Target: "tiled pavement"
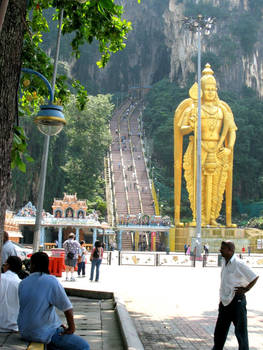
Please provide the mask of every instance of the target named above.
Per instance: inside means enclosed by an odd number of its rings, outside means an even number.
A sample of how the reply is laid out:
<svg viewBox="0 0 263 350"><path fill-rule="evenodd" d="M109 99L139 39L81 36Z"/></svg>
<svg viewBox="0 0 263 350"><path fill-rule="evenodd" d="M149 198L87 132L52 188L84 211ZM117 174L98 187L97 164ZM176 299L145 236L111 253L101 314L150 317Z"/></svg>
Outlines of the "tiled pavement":
<svg viewBox="0 0 263 350"><path fill-rule="evenodd" d="M217 304L220 275L220 268L164 267L122 266L111 266L101 265L100 283L90 283L88 278L81 278L74 282L66 282L61 278L62 283L65 287L95 291L104 291L113 292L120 300L124 301L136 327L137 331L146 350L168 349L201 350L208 350L212 348L214 327L217 315ZM77 326L77 334L87 337L92 350L118 350L123 349L121 338L117 325L116 316L113 311L114 305L111 300L102 301L89 299L72 298ZM248 326L250 345L250 350L263 350L263 301L262 297L263 283L263 269L256 270L260 277L255 287L247 295L248 307ZM232 327L224 350L236 350L238 346ZM9 343L9 346L1 347L4 335L0 335L0 348L4 350L26 349L21 344L16 347Z"/></svg>
<svg viewBox="0 0 263 350"><path fill-rule="evenodd" d="M75 297L70 297L72 303L74 308L74 312L76 328L76 333L88 341L91 350L122 350L124 349L118 323L114 309L115 305L113 299L105 300L98 300ZM26 350L29 343L20 339L20 335L15 333L11 334L5 333L0 333L0 350ZM63 323L66 324L63 312L58 312Z"/></svg>
<svg viewBox="0 0 263 350"><path fill-rule="evenodd" d="M101 265L101 281L97 283L91 283L81 278L75 284L70 282L70 287L83 289L112 291L123 300L135 324L137 331L146 350L168 349L202 350L210 350L213 345L213 333L217 315L218 293L220 277L220 268L164 267L120 266L107 266ZM262 299L263 281L263 269L255 269L260 277L258 284L247 294L250 350L263 350L263 303ZM232 326L224 350L234 350L238 348Z"/></svg>
<svg viewBox="0 0 263 350"><path fill-rule="evenodd" d="M74 307L74 315L76 327L76 334L87 340L90 345L91 350L112 350L114 349L119 350L123 349L123 345L118 323L114 309L114 302L112 299L108 300L98 300L75 297L69 297ZM62 321L64 318L64 314L60 312L59 314Z"/></svg>

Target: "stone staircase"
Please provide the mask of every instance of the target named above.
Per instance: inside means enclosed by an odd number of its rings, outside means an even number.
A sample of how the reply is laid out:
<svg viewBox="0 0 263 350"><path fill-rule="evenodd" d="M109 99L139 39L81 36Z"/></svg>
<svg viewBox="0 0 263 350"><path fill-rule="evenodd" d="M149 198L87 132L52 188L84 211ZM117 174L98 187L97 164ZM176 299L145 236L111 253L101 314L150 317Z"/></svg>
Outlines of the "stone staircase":
<svg viewBox="0 0 263 350"><path fill-rule="evenodd" d="M112 210L115 218L115 223L118 223L119 216L136 215L140 213L143 215L155 215L155 210L152 192L151 183L149 179L144 156L142 138L142 133L140 129L140 117L142 109L142 105L139 101L133 102L128 100L118 109L115 112L110 123L110 129L112 137L112 141L106 163L107 170L105 170L106 190L107 201L108 207L112 209L108 209L108 216ZM131 235L124 233L122 239L122 246L123 250L132 250L132 242Z"/></svg>

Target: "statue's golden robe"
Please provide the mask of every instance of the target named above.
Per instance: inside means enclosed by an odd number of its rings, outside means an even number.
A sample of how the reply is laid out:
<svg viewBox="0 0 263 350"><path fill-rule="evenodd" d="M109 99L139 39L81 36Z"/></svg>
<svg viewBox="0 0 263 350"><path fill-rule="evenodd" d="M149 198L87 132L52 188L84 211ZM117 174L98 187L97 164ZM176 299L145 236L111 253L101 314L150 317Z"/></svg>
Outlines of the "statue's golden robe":
<svg viewBox="0 0 263 350"><path fill-rule="evenodd" d="M233 150L237 128L234 121L233 115L229 106L218 98L216 90L216 83L209 65L208 64L203 72L202 87L201 120L201 152L202 174L202 226L208 225L217 226L216 220L220 214L224 193L226 193L226 216L227 226L232 226L231 218L232 200L232 179L233 157ZM176 225L180 225L180 207L182 166L183 164L185 180L193 215L193 225L195 225L196 211L196 164L197 100L192 88L191 98L184 100L178 107L175 113L174 122L174 160L175 196L175 221ZM190 133L188 146L184 156L182 165L182 144L183 136Z"/></svg>

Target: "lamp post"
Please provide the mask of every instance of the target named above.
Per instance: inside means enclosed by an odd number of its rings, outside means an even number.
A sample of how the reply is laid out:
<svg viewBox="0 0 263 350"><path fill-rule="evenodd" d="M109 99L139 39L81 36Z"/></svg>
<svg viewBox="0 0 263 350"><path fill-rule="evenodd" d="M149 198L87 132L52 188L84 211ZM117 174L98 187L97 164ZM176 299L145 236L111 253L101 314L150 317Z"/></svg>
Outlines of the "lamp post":
<svg viewBox="0 0 263 350"><path fill-rule="evenodd" d="M36 123L42 127L38 127L41 132L45 134L44 146L43 150L41 166L38 195L37 200L37 208L35 226L33 244L33 251L35 252L39 250L40 238L40 234L42 215L44 197L46 177L47 165L49 146L50 136L56 134L62 130L62 128L56 133L51 133L50 125L46 125L44 121L47 110L43 108L42 112L42 116L38 114ZM60 12L58 33L57 37L56 50L54 62L54 68L52 80L52 87L50 87L50 83L46 82L47 87L49 84L49 90L51 90L52 94L50 92L50 102L52 105L54 94L55 86L57 70L57 66L60 46L61 33L63 17L63 9L61 9ZM56 117L55 115L53 119L55 121ZM50 106L45 107L51 107Z"/></svg>
<svg viewBox="0 0 263 350"><path fill-rule="evenodd" d="M197 161L196 172L196 234L194 247L196 257L200 257L202 252L201 229L201 203L202 199L201 197L202 193L201 182L202 171L201 166L201 34L204 32L205 35L209 35L213 25L215 22L215 17L205 17L199 14L196 18L192 17L185 17L183 20L183 24L185 28L194 33L197 33L198 39L198 107L197 130L197 134L196 157Z"/></svg>
<svg viewBox="0 0 263 350"><path fill-rule="evenodd" d="M38 72L31 69L25 68L21 68L24 73L34 74L38 76L42 80L43 80L47 87L50 95L49 104L47 105L40 106L40 110L34 120L40 132L44 133L47 140L48 138L48 142L45 142L43 154L42 161L40 176L40 181L38 198L37 203L37 209L35 227L33 243L33 248L34 252L38 251L39 247L40 235L40 230L42 215L45 184L47 164L48 151L49 141L50 136L58 134L66 123L63 113L63 108L52 103L54 95L51 87L48 81L43 75Z"/></svg>

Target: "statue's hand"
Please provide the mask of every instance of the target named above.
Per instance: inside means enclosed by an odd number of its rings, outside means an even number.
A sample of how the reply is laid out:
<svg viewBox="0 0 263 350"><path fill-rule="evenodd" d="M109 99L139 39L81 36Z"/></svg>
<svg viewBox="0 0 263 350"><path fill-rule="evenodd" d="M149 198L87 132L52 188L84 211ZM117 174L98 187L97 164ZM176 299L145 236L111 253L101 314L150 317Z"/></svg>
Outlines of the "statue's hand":
<svg viewBox="0 0 263 350"><path fill-rule="evenodd" d="M190 116L189 121L189 123L192 129L196 128L195 127L196 120L196 116L195 115L191 115L193 116Z"/></svg>
<svg viewBox="0 0 263 350"><path fill-rule="evenodd" d="M231 150L231 149L225 147L221 147L223 148L220 148L218 155L219 160L220 159L229 157L232 151Z"/></svg>

